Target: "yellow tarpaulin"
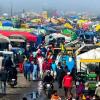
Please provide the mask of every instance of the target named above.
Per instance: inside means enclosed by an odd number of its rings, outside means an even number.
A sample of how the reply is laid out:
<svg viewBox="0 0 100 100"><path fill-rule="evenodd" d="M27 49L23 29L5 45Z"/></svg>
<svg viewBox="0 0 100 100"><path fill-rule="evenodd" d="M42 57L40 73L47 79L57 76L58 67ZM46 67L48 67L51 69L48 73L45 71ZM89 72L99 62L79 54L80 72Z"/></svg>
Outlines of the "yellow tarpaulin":
<svg viewBox="0 0 100 100"><path fill-rule="evenodd" d="M99 31L100 29L100 25L97 25L95 28L96 31Z"/></svg>
<svg viewBox="0 0 100 100"><path fill-rule="evenodd" d="M64 27L71 29L73 29L73 26L71 24L67 23L66 23L65 22Z"/></svg>
<svg viewBox="0 0 100 100"><path fill-rule="evenodd" d="M78 27L82 27L83 24L89 21L87 20L81 20L83 19L79 20L78 19L77 24L80 26Z"/></svg>
<svg viewBox="0 0 100 100"><path fill-rule="evenodd" d="M0 22L0 26L2 26L2 22Z"/></svg>
<svg viewBox="0 0 100 100"><path fill-rule="evenodd" d="M100 59L81 59L80 62L83 63L99 63L100 61Z"/></svg>
<svg viewBox="0 0 100 100"><path fill-rule="evenodd" d="M21 28L28 28L30 27L26 24L21 24Z"/></svg>
<svg viewBox="0 0 100 100"><path fill-rule="evenodd" d="M100 42L99 42L94 45L100 46Z"/></svg>
<svg viewBox="0 0 100 100"><path fill-rule="evenodd" d="M38 23L42 22L41 19L34 19L30 21L34 23Z"/></svg>

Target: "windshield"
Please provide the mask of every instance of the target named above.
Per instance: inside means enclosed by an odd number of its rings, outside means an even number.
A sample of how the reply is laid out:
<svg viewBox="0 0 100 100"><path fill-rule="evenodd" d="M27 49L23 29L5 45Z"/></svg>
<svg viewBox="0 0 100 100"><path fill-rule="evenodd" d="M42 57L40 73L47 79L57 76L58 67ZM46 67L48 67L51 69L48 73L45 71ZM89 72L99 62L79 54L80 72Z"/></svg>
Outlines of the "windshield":
<svg viewBox="0 0 100 100"><path fill-rule="evenodd" d="M26 43L24 42L13 42L12 40L11 44L13 48L14 47L25 48L26 47Z"/></svg>

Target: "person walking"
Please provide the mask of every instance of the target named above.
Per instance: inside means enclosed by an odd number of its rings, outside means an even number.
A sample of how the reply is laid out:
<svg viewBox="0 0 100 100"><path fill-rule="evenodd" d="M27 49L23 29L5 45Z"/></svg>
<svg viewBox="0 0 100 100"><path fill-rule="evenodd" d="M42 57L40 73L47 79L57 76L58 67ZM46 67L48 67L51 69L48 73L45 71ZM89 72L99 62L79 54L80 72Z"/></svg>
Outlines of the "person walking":
<svg viewBox="0 0 100 100"><path fill-rule="evenodd" d="M38 67L37 61L33 62L32 60L32 68L33 66L32 70L33 68L32 75L32 79L33 81L38 79L39 65Z"/></svg>
<svg viewBox="0 0 100 100"><path fill-rule="evenodd" d="M57 80L59 88L62 88L62 86L63 74L64 72L60 62L59 61L57 68Z"/></svg>
<svg viewBox="0 0 100 100"><path fill-rule="evenodd" d="M41 54L42 53L38 53L37 57L38 65L39 63L40 75L41 80L43 77L43 72L42 67L44 60L44 59Z"/></svg>
<svg viewBox="0 0 100 100"><path fill-rule="evenodd" d="M12 57L7 57L3 63L4 69L8 72L14 64L13 63L12 59L10 58Z"/></svg>
<svg viewBox="0 0 100 100"><path fill-rule="evenodd" d="M100 82L98 82L97 86L96 84L97 87L95 91L96 100L100 100Z"/></svg>
<svg viewBox="0 0 100 100"><path fill-rule="evenodd" d="M44 75L42 76L46 76L45 75L48 70L50 70L50 65L47 60L48 59L45 59L42 66L43 73Z"/></svg>
<svg viewBox="0 0 100 100"><path fill-rule="evenodd" d="M19 69L20 73L23 73L23 65L24 59L23 54L22 56L19 52L18 57L19 62L18 60Z"/></svg>
<svg viewBox="0 0 100 100"><path fill-rule="evenodd" d="M71 75L70 76L70 72L67 72L67 75L64 76L62 83L64 87L65 94L65 98L67 98L70 93L71 95L71 91L73 79Z"/></svg>
<svg viewBox="0 0 100 100"><path fill-rule="evenodd" d="M26 60L24 63L24 75L26 79L30 81L30 77L31 69L31 62L30 64L29 60Z"/></svg>
<svg viewBox="0 0 100 100"><path fill-rule="evenodd" d="M51 74L53 75L54 79L56 79L57 71L57 66L54 60L51 65Z"/></svg>

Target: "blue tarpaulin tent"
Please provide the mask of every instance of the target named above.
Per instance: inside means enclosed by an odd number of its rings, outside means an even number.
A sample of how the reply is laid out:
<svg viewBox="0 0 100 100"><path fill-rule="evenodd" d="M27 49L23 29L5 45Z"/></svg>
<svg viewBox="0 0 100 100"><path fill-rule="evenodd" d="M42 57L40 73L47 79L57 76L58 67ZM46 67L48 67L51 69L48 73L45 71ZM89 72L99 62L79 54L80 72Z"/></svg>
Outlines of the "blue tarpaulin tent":
<svg viewBox="0 0 100 100"><path fill-rule="evenodd" d="M10 21L3 21L2 24L2 26L12 27L13 25L14 24Z"/></svg>

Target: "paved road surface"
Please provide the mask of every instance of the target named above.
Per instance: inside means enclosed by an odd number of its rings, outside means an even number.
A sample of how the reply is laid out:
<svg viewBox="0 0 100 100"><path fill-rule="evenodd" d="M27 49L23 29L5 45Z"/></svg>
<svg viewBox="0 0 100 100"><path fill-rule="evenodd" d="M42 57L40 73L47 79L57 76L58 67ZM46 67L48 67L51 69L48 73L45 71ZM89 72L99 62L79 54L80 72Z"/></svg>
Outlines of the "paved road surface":
<svg viewBox="0 0 100 100"><path fill-rule="evenodd" d="M35 99L32 99L35 95L37 92L39 94L38 98L36 100L48 100L46 97L42 88L42 82L40 81L29 81L31 82L26 81L22 74L19 74L18 79L18 85L13 89L8 86L7 89L7 95L3 96L0 96L0 100L22 100L22 96L23 98L24 96L28 98L28 100L33 100ZM62 89L60 89L58 90L57 81L56 83L55 81L54 86L56 90L57 88L58 92L58 93L62 98L62 100L64 100L64 90ZM74 95L75 95L76 91L75 93L75 88L72 90Z"/></svg>

